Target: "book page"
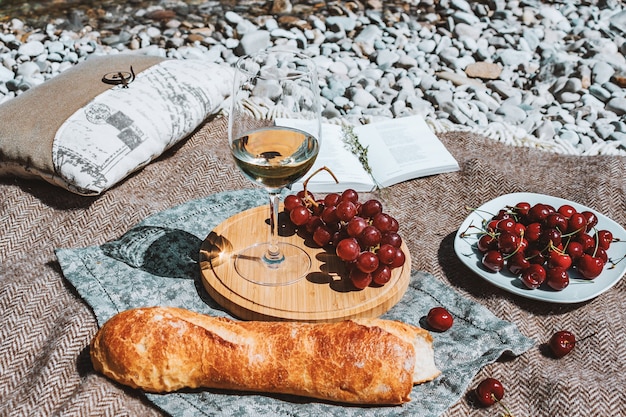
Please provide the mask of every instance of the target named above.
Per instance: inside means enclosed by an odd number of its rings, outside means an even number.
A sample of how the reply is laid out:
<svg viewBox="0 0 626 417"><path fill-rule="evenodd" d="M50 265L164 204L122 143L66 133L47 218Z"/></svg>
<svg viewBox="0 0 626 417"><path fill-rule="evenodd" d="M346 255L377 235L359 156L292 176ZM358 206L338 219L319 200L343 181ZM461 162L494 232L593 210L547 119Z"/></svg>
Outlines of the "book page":
<svg viewBox="0 0 626 417"><path fill-rule="evenodd" d="M324 166L328 167L339 180L338 185L329 173L325 171L318 173L309 181L307 189L313 192L339 192L351 187L357 191L371 191L375 187L370 175L365 172L358 158L347 149L342 139L342 126L328 123L322 125L321 144L319 154L313 166L302 179L293 185L292 189L298 191L303 189L302 183L308 176L319 168ZM299 120L289 119L279 119L276 124L289 127L299 128Z"/></svg>
<svg viewBox="0 0 626 417"><path fill-rule="evenodd" d="M381 186L387 186L413 178L458 170L458 164L442 143L434 134L421 116L410 116L357 127L355 130L362 145L368 147L368 159L374 177Z"/></svg>

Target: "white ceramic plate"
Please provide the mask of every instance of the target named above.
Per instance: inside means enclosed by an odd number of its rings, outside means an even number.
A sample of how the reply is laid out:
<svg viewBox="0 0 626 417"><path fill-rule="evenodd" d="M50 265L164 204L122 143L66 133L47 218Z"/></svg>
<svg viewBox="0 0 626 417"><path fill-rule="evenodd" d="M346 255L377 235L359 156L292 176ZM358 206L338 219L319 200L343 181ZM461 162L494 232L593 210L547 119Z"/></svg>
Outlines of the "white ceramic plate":
<svg viewBox="0 0 626 417"><path fill-rule="evenodd" d="M501 209L508 205L513 206L518 203L524 201L532 205L542 203L551 205L556 209L565 204L569 204L579 212L587 210L594 212L598 219L597 230L603 229L610 230L613 234L614 239L618 239L622 242L614 242L607 252L610 259L617 260L623 257L626 252L626 230L616 222L590 208L568 200L541 194L529 193L514 193L503 195L484 204L470 214L458 229L454 243L455 252L462 262L477 274L494 285L515 294L532 299L557 303L576 303L586 301L598 296L613 287L622 277L626 271L626 260L619 263L613 268L609 269L610 263L606 265L601 275L591 281L581 280L571 280L569 286L561 291L555 291L543 286L534 290L526 288L519 278L510 273L505 269L497 273L491 272L484 268L481 263L482 256L476 247L477 237L473 235L466 237L459 236L472 225L480 227L484 219L489 219ZM581 276L574 272L569 277L574 278Z"/></svg>

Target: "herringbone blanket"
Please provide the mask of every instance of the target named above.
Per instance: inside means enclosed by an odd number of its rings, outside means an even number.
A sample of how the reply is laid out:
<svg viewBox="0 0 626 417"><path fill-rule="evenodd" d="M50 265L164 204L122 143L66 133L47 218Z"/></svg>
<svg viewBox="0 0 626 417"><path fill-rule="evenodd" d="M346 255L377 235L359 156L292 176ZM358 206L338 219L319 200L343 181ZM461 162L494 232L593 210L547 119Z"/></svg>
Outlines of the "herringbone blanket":
<svg viewBox="0 0 626 417"><path fill-rule="evenodd" d="M384 190L381 195L387 211L397 217L412 255L412 269L429 272L465 296L484 305L498 317L515 323L522 332L540 343L519 357L490 364L479 372L473 385L488 375L500 379L507 389L504 399L516 416L626 416L626 383L624 378L626 350L625 280L594 300L572 305L551 305L514 296L489 284L469 271L457 258L452 247L455 232L467 214L465 206L477 206L504 193L524 191L542 193L570 199L594 208L626 227L626 158L561 156L534 149L509 147L475 134L447 133L439 135L461 165L461 171L407 182ZM94 415L127 416L163 415L137 392L125 389L93 373L86 348L97 327L94 315L63 278L53 249L98 245L117 238L143 218L176 205L222 191L249 188L250 184L238 174L227 152L224 120L218 118L206 124L186 141L115 188L96 198L79 197L40 182L0 179L0 357L0 416ZM542 342L558 329L569 329L581 338L588 335L571 354L559 360L549 357ZM498 411L477 409L470 395L465 395L443 415L496 416Z"/></svg>

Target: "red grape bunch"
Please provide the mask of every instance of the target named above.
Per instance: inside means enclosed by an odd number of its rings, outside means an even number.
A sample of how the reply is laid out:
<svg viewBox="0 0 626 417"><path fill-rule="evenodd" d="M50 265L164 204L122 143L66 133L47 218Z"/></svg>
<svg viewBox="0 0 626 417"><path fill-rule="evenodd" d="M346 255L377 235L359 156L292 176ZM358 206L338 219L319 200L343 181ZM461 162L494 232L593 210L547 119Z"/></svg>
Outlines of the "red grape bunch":
<svg viewBox="0 0 626 417"><path fill-rule="evenodd" d="M564 204L557 209L548 204L539 203L532 205L526 202L520 202L513 206L506 206L482 225L476 247L482 254L482 265L491 272L498 272L505 268L514 275L518 275L525 286L533 290L543 285L559 292L569 285L572 271L576 271L583 279L592 280L600 275L608 261L607 250L614 241L612 231L596 229L598 218L592 211L578 211L570 205ZM470 236L467 230L462 236Z"/></svg>
<svg viewBox="0 0 626 417"><path fill-rule="evenodd" d="M308 191L301 191L297 194L287 196L284 201L284 207L291 221L300 230L311 236L317 246L333 248L338 258L345 262L350 280L357 289L364 289L371 284L384 285L391 279L393 269L405 264L405 254L401 248L402 239L398 232L399 225L396 219L383 211L383 205L379 200L373 199L360 203L358 193L352 189L348 189L341 193L331 193L318 200Z"/></svg>

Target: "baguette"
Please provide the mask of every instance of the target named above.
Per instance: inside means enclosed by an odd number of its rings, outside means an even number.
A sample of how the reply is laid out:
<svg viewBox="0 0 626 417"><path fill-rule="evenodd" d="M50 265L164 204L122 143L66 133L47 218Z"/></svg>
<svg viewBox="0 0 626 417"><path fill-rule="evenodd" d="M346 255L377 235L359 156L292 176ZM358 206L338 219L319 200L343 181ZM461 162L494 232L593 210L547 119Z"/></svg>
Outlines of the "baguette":
<svg viewBox="0 0 626 417"><path fill-rule="evenodd" d="M268 322L246 322L208 316L182 309L169 307L152 307L124 311L111 318L96 334L90 345L90 355L95 370L122 384L150 392L163 393L186 389L207 388L297 395L335 402L358 404L399 404L409 401L413 384L434 380L441 372L435 367L431 335L423 329L395 321L375 319L357 319L334 323Z"/></svg>

